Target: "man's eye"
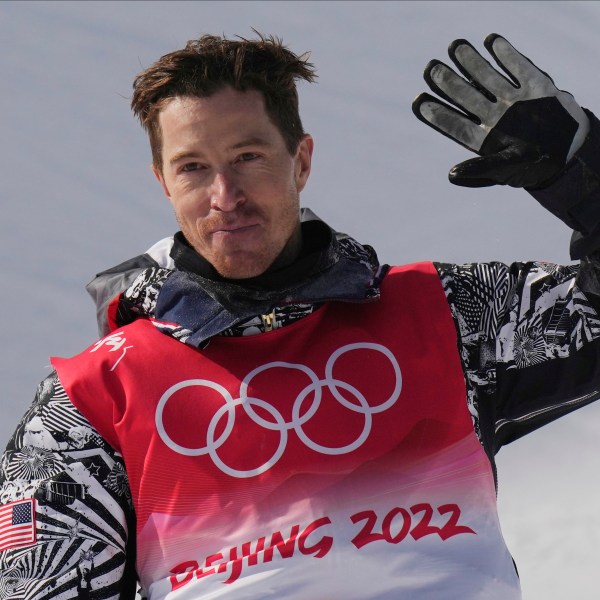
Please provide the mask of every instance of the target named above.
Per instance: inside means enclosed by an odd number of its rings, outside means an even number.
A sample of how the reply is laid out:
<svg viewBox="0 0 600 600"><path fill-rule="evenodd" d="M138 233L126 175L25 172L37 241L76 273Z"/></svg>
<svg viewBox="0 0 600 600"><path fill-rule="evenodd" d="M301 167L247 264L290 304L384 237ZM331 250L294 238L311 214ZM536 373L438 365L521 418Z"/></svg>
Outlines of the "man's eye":
<svg viewBox="0 0 600 600"><path fill-rule="evenodd" d="M238 159L241 162L245 162L253 160L254 159L258 156L254 153L248 152L240 155Z"/></svg>
<svg viewBox="0 0 600 600"><path fill-rule="evenodd" d="M199 163L187 163L182 166L181 170L184 172L189 172L198 170L200 167Z"/></svg>

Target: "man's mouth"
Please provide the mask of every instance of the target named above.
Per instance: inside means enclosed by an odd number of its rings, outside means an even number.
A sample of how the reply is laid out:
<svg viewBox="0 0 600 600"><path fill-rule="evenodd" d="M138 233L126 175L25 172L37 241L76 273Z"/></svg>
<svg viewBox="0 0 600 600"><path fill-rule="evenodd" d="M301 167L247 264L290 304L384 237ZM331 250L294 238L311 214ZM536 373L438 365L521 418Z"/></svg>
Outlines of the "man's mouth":
<svg viewBox="0 0 600 600"><path fill-rule="evenodd" d="M252 224L236 225L231 225L221 226L212 230L213 235L237 235L246 233L251 231L258 227L258 224L250 223Z"/></svg>

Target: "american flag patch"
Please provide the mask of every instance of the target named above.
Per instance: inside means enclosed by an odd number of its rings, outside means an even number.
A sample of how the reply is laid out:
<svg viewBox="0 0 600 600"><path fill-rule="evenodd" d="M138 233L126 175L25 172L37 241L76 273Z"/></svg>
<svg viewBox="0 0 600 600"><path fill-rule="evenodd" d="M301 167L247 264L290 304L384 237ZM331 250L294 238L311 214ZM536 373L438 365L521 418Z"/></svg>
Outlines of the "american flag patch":
<svg viewBox="0 0 600 600"><path fill-rule="evenodd" d="M35 513L35 499L28 499L13 502L0 506L0 551L18 547L33 545L36 540Z"/></svg>

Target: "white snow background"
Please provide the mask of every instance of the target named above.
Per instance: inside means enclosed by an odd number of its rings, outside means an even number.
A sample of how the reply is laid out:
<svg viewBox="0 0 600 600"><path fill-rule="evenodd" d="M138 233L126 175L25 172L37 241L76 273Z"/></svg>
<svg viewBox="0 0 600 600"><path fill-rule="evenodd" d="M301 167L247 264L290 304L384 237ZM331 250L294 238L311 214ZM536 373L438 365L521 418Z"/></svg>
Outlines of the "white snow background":
<svg viewBox="0 0 600 600"><path fill-rule="evenodd" d="M318 83L301 85L301 111L305 128L315 136L314 170L302 201L333 225L376 247L384 262L403 263L428 259L458 262L539 259L567 262L570 232L523 191L504 188L470 190L454 187L446 181L449 168L469 153L416 120L411 111L412 98L425 89L421 71L432 57L447 61L446 47L453 39L465 37L485 53L481 42L489 32L501 33L581 103L600 114L600 88L598 81L600 2L136 2L0 2L0 186L2 197L0 244L2 293L0 303L2 410L0 441L4 445L48 369L48 355L72 355L96 340L95 310L83 287L95 273L137 254L177 229L172 213L149 169L150 155L146 137L128 108L133 77L159 57L203 33L252 36L252 28L279 36L296 52L310 51L319 73ZM581 410L503 449L498 456L500 510L505 534L520 571L525 600L599 599L600 515L597 508L600 497L600 404Z"/></svg>

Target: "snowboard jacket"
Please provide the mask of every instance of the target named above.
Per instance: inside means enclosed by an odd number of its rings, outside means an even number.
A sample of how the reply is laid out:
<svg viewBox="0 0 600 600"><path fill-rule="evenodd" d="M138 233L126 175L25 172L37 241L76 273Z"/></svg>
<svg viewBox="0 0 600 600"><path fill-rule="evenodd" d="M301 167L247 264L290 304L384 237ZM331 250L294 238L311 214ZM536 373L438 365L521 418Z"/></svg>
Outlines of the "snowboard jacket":
<svg viewBox="0 0 600 600"><path fill-rule="evenodd" d="M303 251L296 264L243 283L221 280L178 234L159 243L143 255L98 275L88 289L97 302L102 339L73 359L52 359L56 370L40 384L35 401L18 426L3 456L0 485L0 588L5 598L133 598L138 577L148 598L417 598L519 598L518 577L500 534L495 509L495 455L501 446L600 397L600 267L596 255L600 242L600 150L595 118L588 140L556 181L530 194L575 229L571 251L578 265L538 263L419 264L392 268L378 263L375 252L303 211Z"/></svg>

